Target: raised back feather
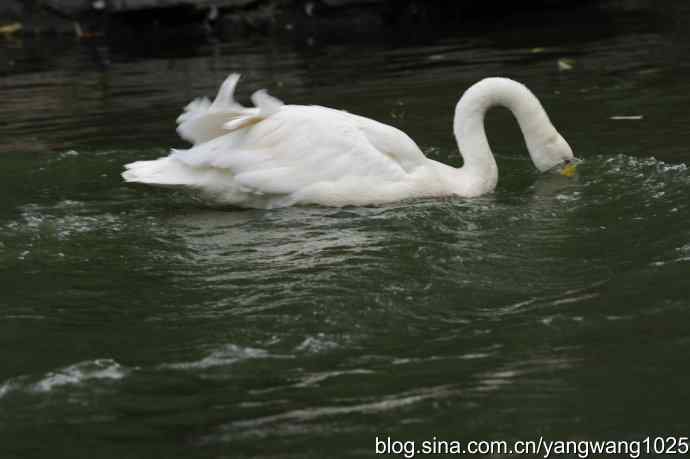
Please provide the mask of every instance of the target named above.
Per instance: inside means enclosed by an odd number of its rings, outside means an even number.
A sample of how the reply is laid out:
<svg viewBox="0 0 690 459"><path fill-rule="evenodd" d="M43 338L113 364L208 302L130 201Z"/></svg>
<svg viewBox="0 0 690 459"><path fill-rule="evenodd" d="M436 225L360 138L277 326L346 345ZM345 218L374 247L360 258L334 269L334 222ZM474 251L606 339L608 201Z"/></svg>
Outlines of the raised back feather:
<svg viewBox="0 0 690 459"><path fill-rule="evenodd" d="M255 123L277 112L282 107L283 102L271 96L264 90L257 91L251 96L256 108L246 108L234 100L234 93L238 82L240 78L240 74L231 74L221 86L216 97L212 102L207 98L198 98L189 103L177 120L178 125L177 132L184 139L196 145L202 144L229 132Z"/></svg>

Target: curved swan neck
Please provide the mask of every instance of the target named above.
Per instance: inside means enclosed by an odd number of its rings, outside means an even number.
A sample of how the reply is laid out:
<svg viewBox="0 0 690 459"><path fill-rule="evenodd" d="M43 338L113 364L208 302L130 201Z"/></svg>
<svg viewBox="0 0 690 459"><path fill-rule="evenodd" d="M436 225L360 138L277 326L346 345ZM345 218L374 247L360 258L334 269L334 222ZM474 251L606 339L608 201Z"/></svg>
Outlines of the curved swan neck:
<svg viewBox="0 0 690 459"><path fill-rule="evenodd" d="M517 119L532 159L539 168L538 146L545 143L557 133L537 98L524 85L506 78L485 78L467 89L456 106L454 124L454 132L464 164L463 169L467 169L472 175L481 177L489 189L495 188L498 176L497 166L488 142L484 126L485 113L494 106L502 106L508 108Z"/></svg>

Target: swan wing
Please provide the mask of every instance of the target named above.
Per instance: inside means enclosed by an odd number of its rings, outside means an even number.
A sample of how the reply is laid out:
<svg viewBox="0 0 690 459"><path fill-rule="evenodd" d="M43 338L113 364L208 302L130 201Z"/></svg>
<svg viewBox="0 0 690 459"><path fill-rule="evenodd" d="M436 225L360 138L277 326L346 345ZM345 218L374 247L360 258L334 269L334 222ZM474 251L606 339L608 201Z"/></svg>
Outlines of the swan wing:
<svg viewBox="0 0 690 459"><path fill-rule="evenodd" d="M178 119L178 133L195 145L187 150L173 150L169 156L152 161L140 161L127 165L123 177L128 181L154 185L187 187L199 190L224 202L250 206L270 207L298 202L361 203L381 201L385 194L398 193L401 197L412 185L411 172L426 163L426 158L413 141L399 129L339 110L317 106L285 105L262 89L251 96L255 107L244 107L233 99L239 75L231 75L222 85L215 100L197 99L187 106Z"/></svg>
<svg viewBox="0 0 690 459"><path fill-rule="evenodd" d="M405 171L409 172L426 163L427 159L415 142L406 134L402 131L392 126L364 117L356 115L351 115L355 124L375 149L398 162Z"/></svg>
<svg viewBox="0 0 690 459"><path fill-rule="evenodd" d="M313 106L288 106L279 106L276 111L265 117L255 116L251 122L235 120L229 122L232 129L224 135L195 146L188 150L176 150L171 157L194 170L214 171L232 179L245 192L260 194L285 195L292 194L314 185L319 184L374 178L383 183L404 180L408 172L398 157L378 149L377 144L393 148L392 142L372 141L371 131L366 131L347 113L323 107ZM264 110L265 97L271 97L264 93L255 98L259 111Z"/></svg>
<svg viewBox="0 0 690 459"><path fill-rule="evenodd" d="M247 108L235 101L234 95L237 84L240 78L240 74L231 74L221 86L216 97L212 102L207 98L196 99L186 106L183 113L177 119L178 126L177 131L182 138L196 145L206 142L235 130L243 128L262 120L279 111L283 102L271 96L264 90L257 91L252 96L255 107ZM351 121L374 148L399 163L408 173L423 163L426 158L416 144L401 130L365 117L338 111L339 114L347 114ZM334 110L320 107L320 111L325 114Z"/></svg>
<svg viewBox="0 0 690 459"><path fill-rule="evenodd" d="M204 143L234 130L239 129L265 118L278 111L283 104L280 100L272 97L263 90L255 92L252 97L255 107L247 108L235 101L234 95L237 84L240 78L240 74L231 74L221 86L216 97L212 102L207 98L198 98L189 103L184 109L183 113L177 118L177 132L184 139L196 145Z"/></svg>

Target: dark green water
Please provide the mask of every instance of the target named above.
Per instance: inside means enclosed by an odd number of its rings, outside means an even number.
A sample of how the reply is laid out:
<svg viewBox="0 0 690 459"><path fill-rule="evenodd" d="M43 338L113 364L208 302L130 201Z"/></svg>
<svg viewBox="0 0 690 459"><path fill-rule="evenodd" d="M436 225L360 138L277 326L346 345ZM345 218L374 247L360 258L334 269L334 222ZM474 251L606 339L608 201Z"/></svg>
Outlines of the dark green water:
<svg viewBox="0 0 690 459"><path fill-rule="evenodd" d="M406 440L534 440L541 435L550 440L641 439L648 435L690 435L690 203L690 68L683 10L662 17L645 11L582 18L563 27L569 13L526 25L495 24L487 34L475 31L422 44L332 45L301 46L258 40L146 51L54 41L0 41L6 64L0 83L0 286L0 458L115 458L374 457L375 436ZM506 75L524 82L540 97L552 119L583 161L575 178L541 176L533 170L512 117L502 110L489 114L488 129L501 173L497 193L478 199L419 200L372 208L289 208L272 212L205 209L181 194L124 186L119 176L123 163L164 155L168 147L184 145L174 133L174 118L191 97L214 94L217 84L232 70L244 73L240 96L264 86L287 102L335 106L395 125L409 133L429 156L459 165L451 130L452 110L461 91L483 76ZM558 71L558 59L573 59L573 70Z"/></svg>

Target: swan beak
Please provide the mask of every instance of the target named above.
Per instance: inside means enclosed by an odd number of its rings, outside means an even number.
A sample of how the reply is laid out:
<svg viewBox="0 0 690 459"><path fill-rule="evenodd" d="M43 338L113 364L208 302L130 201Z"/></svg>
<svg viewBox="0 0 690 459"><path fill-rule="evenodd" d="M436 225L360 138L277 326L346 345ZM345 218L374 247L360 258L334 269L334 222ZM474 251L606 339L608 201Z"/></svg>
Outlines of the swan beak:
<svg viewBox="0 0 690 459"><path fill-rule="evenodd" d="M560 170L560 174L566 177L571 177L575 175L576 171L576 167L575 163L568 163Z"/></svg>

